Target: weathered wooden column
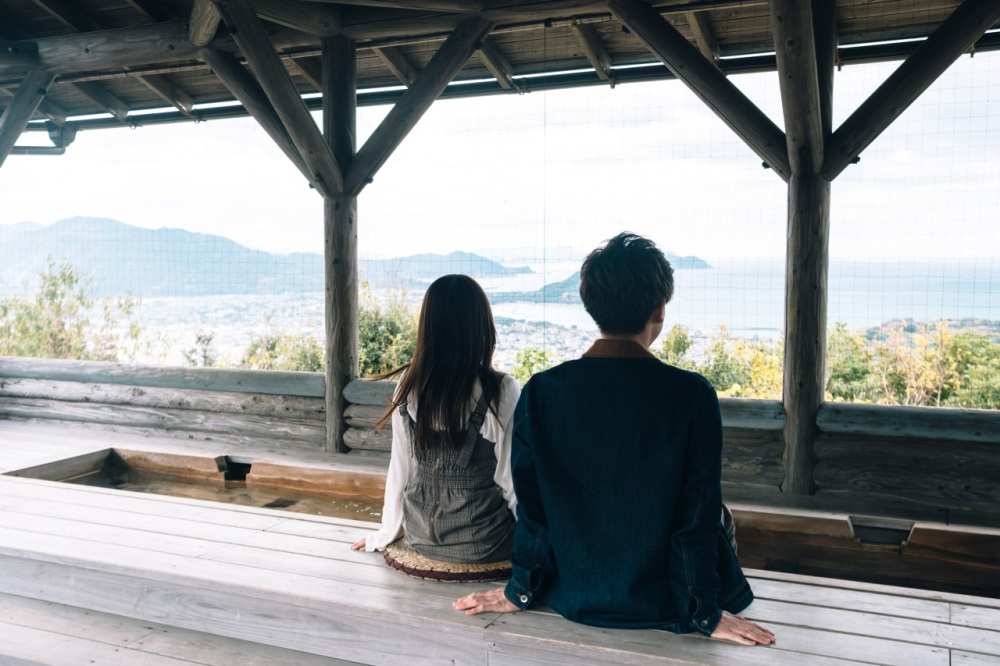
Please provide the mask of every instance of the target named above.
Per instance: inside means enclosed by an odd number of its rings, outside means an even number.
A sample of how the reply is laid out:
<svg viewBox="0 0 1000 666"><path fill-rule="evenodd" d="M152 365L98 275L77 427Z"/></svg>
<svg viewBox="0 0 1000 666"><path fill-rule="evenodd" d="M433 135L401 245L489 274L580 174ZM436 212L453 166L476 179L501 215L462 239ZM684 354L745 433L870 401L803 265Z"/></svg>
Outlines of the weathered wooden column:
<svg viewBox="0 0 1000 666"><path fill-rule="evenodd" d="M824 399L830 220L830 184L821 174L824 158L824 147L832 125L831 107L833 76L833 44L835 12L829 0L771 0L770 4L786 131L786 139L791 176L788 185L788 203L783 401L786 412L783 492L808 495L814 491L813 470L815 463L814 444L819 433L815 417Z"/></svg>
<svg viewBox="0 0 1000 666"><path fill-rule="evenodd" d="M324 197L324 237L326 306L325 327L327 450L333 452L346 452L343 442L345 401L344 390L348 383L358 375L358 305L357 196L339 190ZM322 52L323 78L323 132L337 162L345 170L349 168L356 149L357 74L355 41L346 38L334 37L324 39Z"/></svg>

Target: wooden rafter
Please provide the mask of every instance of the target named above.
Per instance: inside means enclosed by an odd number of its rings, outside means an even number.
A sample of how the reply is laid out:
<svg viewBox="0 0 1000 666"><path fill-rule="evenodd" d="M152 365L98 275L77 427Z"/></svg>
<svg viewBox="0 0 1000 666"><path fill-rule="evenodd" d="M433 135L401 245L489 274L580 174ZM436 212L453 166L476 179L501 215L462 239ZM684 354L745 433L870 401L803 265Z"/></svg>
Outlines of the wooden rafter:
<svg viewBox="0 0 1000 666"><path fill-rule="evenodd" d="M481 17L470 17L462 22L439 49L412 85L397 102L356 155L347 174L345 192L350 196L356 196L371 179L465 64L474 52L477 44L489 33L493 26L492 22Z"/></svg>
<svg viewBox="0 0 1000 666"><path fill-rule="evenodd" d="M496 45L494 41L488 36L482 39L479 50L479 55L480 59L486 68L497 80L501 87L506 90L513 89L521 89L513 79L513 69L509 62Z"/></svg>
<svg viewBox="0 0 1000 666"><path fill-rule="evenodd" d="M315 175L312 180L322 195L329 195L344 190L344 177L340 167L317 127L294 85L288 72L283 65L252 7L247 0L228 0L217 5L227 25L235 29L234 38L246 58L251 69L277 113L303 159Z"/></svg>
<svg viewBox="0 0 1000 666"><path fill-rule="evenodd" d="M703 55L719 69L723 71L721 59L721 51L715 36L710 20L705 12L688 11L685 15L699 49Z"/></svg>
<svg viewBox="0 0 1000 666"><path fill-rule="evenodd" d="M166 102L188 117L195 119L194 108L194 102L190 95L169 81L164 75L143 75L136 78L158 96Z"/></svg>
<svg viewBox="0 0 1000 666"><path fill-rule="evenodd" d="M233 55L204 47L199 53L201 57L248 112L260 125L298 170L313 184L314 176L298 151L288 132L261 86Z"/></svg>
<svg viewBox="0 0 1000 666"><path fill-rule="evenodd" d="M393 47L378 47L371 49L380 60L404 86L410 87L419 74L419 70L410 62L400 49Z"/></svg>
<svg viewBox="0 0 1000 666"><path fill-rule="evenodd" d="M585 54L598 76L603 80L615 85L616 79L613 73L611 59L595 29L590 24L580 23L574 20L571 26L572 30Z"/></svg>
<svg viewBox="0 0 1000 666"><path fill-rule="evenodd" d="M320 92L322 89L322 71L320 59L312 56L296 57L290 58L290 62L295 69L308 81L315 91Z"/></svg>
<svg viewBox="0 0 1000 666"><path fill-rule="evenodd" d="M127 104L100 84L92 82L81 82L79 83L70 84L80 92L100 107L109 113L120 122L127 123L129 108Z"/></svg>
<svg viewBox="0 0 1000 666"><path fill-rule="evenodd" d="M32 69L23 80L11 102L0 116L0 167L13 148L17 140L31 119L55 78L52 74L40 69Z"/></svg>
<svg viewBox="0 0 1000 666"><path fill-rule="evenodd" d="M251 0L252 5L258 16L275 23L321 37L337 36L341 34L342 28L342 18L339 8L318 3L310 2L292 2L288 0Z"/></svg>
<svg viewBox="0 0 1000 666"><path fill-rule="evenodd" d="M191 12L188 22L188 38L191 44L197 47L204 47L210 44L215 36L221 21L221 15L213 0L195 0Z"/></svg>
<svg viewBox="0 0 1000 666"><path fill-rule="evenodd" d="M128 5L147 18L150 22L163 22L176 20L180 18L163 3L152 0L124 0Z"/></svg>
<svg viewBox="0 0 1000 666"><path fill-rule="evenodd" d="M790 176L785 137L784 133L730 81L701 55L699 51L657 12L638 0L610 0L609 9L676 77L687 85L771 168L786 181Z"/></svg>
<svg viewBox="0 0 1000 666"><path fill-rule="evenodd" d="M34 0L35 4L67 27L78 32L92 32L99 31L103 28L88 16L64 0Z"/></svg>
<svg viewBox="0 0 1000 666"><path fill-rule="evenodd" d="M822 173L827 180L833 180L935 81L956 59L969 50L979 37L1000 19L1000 3L995 0L966 0L886 79L830 137Z"/></svg>

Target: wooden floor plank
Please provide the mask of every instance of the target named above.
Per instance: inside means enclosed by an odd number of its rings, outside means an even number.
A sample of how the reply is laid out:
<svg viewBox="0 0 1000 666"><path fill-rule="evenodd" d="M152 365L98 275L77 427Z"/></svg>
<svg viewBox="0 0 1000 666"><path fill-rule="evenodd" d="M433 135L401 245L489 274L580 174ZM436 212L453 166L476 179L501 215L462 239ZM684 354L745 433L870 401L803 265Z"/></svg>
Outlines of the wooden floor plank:
<svg viewBox="0 0 1000 666"><path fill-rule="evenodd" d="M964 604L951 604L951 611L950 622L957 625L982 628L996 631L1000 631L1000 609Z"/></svg>
<svg viewBox="0 0 1000 666"><path fill-rule="evenodd" d="M488 628L487 635L494 648L490 655L490 666L497 664L628 664L661 663L664 658L670 663L761 666L830 666L861 662L931 666L948 666L948 652L921 647L907 650L905 656L916 659L910 662L865 660L865 656L895 650L895 642L863 638L848 649L855 657L845 658L842 643L854 638L832 633L821 635L816 632L783 626L775 627L777 642L772 646L742 646L693 635L676 635L666 631L601 629L568 623L558 616L529 612L504 615ZM588 649L588 644L601 644L601 650Z"/></svg>
<svg viewBox="0 0 1000 666"><path fill-rule="evenodd" d="M844 609L827 608L765 600L759 600L754 603L745 615L750 619L779 618L782 623L821 631L825 630L858 637L867 636L897 641L901 645L960 649L1000 654L1000 633L980 629L905 618L894 617Z"/></svg>
<svg viewBox="0 0 1000 666"><path fill-rule="evenodd" d="M178 659L187 664L238 664L242 666L355 666L354 662L348 662L275 647L207 634L85 609L9 595L0 595L0 626L5 630L18 627L41 630L56 638L68 637L126 650L134 661L126 663L144 664L157 657ZM78 664L87 662L74 660L91 651L89 646L69 660L44 658L44 650L30 657L36 664ZM10 631L10 640L17 640L17 631ZM0 655L6 649L0 645ZM0 663L7 664L6 659L0 659Z"/></svg>
<svg viewBox="0 0 1000 666"><path fill-rule="evenodd" d="M806 585L800 582L776 581L758 578L753 578L751 573L750 582L756 598L798 603L831 608L844 608L878 614L941 622L948 622L950 617L950 606L947 602L898 596L857 590Z"/></svg>
<svg viewBox="0 0 1000 666"><path fill-rule="evenodd" d="M986 655L953 650L952 655L951 666L996 666L1000 661L1000 656L996 655Z"/></svg>
<svg viewBox="0 0 1000 666"><path fill-rule="evenodd" d="M237 567L211 567L218 579L210 580L203 569L190 579L191 585L168 581L158 562L156 574L132 578L105 566L98 569L80 569L0 555L0 586L35 590L35 594L76 595L97 609L114 614L126 613L137 617L191 629L365 663L394 664L423 664L486 663L482 629L498 616L491 614L471 617L437 608L419 595L394 595L370 589L272 573L267 579L245 580L246 572ZM176 582L188 577L177 574Z"/></svg>
<svg viewBox="0 0 1000 666"><path fill-rule="evenodd" d="M23 660L33 664L64 666L84 664L100 664L104 666L133 666L140 663L146 666L190 666L201 663L154 654L128 648L55 633L40 629L8 624L0 622L0 632L5 637L0 646L0 663L4 663L7 658Z"/></svg>

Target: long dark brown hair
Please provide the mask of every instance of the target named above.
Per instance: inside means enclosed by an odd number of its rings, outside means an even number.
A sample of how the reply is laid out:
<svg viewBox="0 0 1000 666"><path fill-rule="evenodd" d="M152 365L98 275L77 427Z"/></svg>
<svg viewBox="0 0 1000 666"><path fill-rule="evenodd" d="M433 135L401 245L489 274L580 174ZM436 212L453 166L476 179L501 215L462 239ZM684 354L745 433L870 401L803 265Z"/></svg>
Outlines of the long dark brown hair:
<svg viewBox="0 0 1000 666"><path fill-rule="evenodd" d="M434 446L443 433L452 445L461 446L466 428L464 420L466 407L472 396L476 378L480 381L483 392L489 397L492 411L496 414L499 402L500 375L491 368L497 337L493 316L487 296L479 284L467 275L445 275L432 283L425 294L420 312L416 344L412 361L380 377L390 377L407 370L396 393L375 427L382 427L405 400L411 401L416 398L418 407L415 422L416 446L422 451Z"/></svg>

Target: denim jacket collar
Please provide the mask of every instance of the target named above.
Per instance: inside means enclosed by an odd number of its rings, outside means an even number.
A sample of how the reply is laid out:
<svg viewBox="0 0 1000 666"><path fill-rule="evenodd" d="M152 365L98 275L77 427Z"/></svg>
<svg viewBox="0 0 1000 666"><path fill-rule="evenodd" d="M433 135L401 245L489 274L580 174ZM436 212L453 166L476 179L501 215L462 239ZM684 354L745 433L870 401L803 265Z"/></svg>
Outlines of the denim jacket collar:
<svg viewBox="0 0 1000 666"><path fill-rule="evenodd" d="M582 356L588 358L657 358L639 343L632 340L622 339L601 338L595 341L591 347Z"/></svg>

